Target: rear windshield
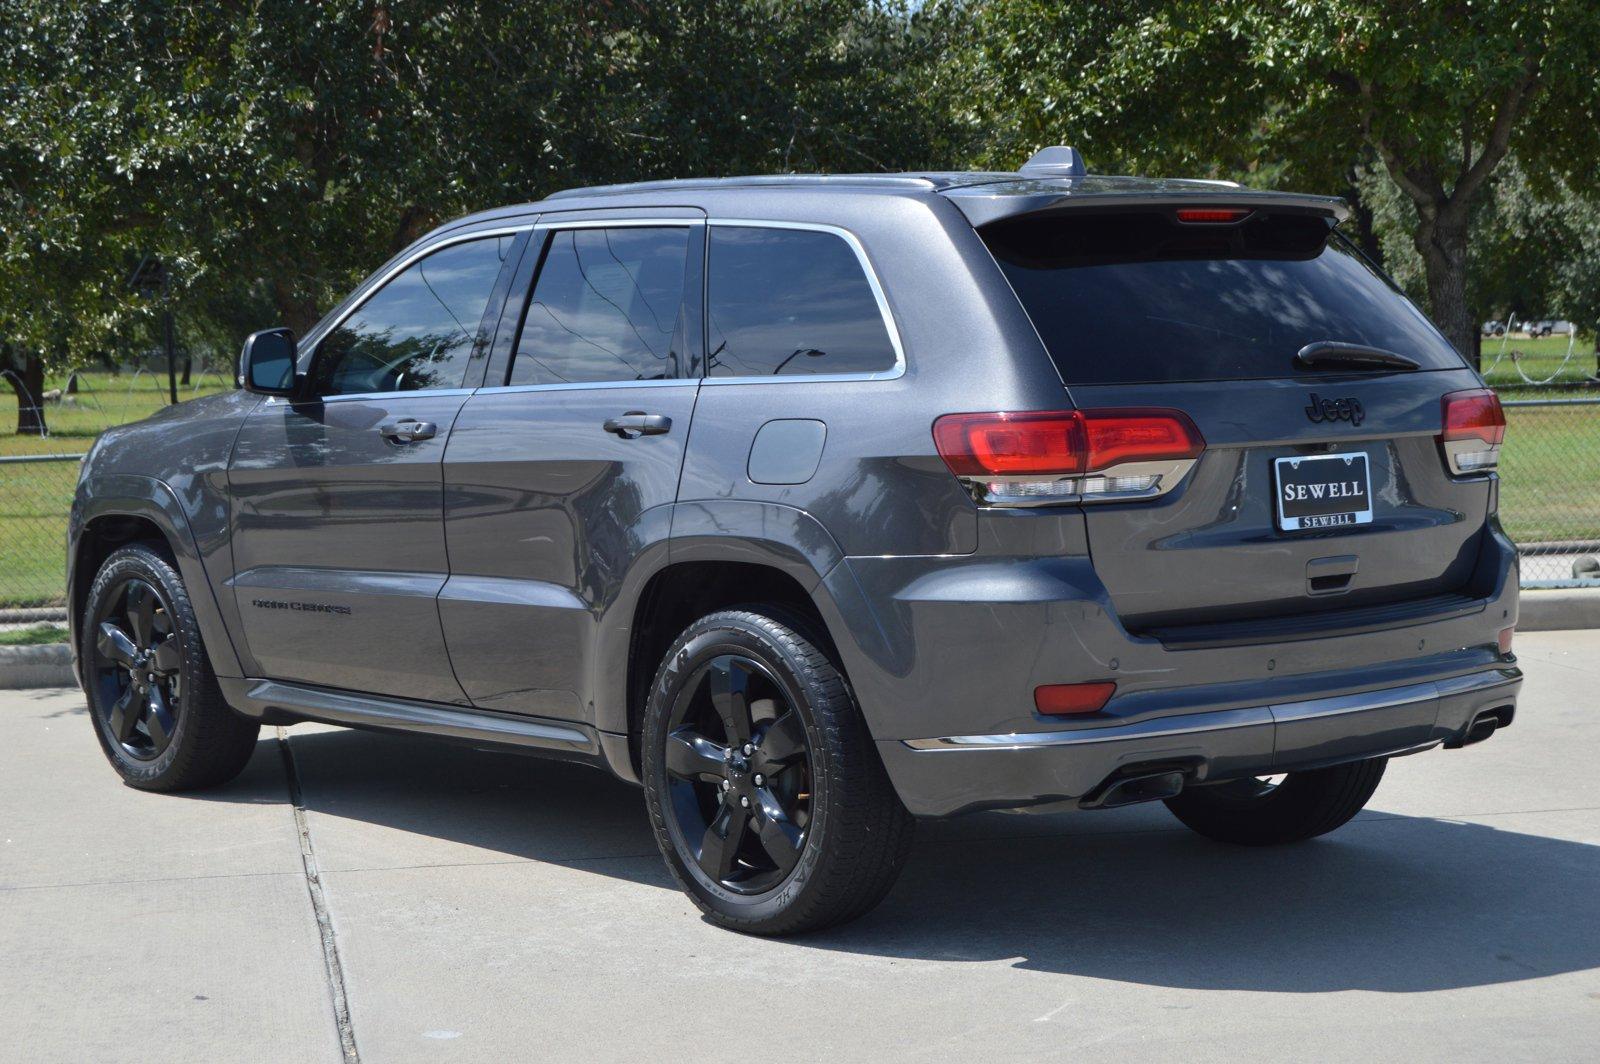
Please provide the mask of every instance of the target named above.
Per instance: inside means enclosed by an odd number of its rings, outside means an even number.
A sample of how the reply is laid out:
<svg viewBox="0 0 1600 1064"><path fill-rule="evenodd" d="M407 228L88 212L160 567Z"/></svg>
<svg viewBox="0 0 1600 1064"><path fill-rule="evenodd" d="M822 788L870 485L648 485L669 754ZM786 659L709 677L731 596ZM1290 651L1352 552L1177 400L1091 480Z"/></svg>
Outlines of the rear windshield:
<svg viewBox="0 0 1600 1064"><path fill-rule="evenodd" d="M1303 346L1316 341L1339 341L1392 350L1418 361L1424 369L1459 368L1465 363L1425 317L1378 274L1319 216L1258 212L1234 226L1181 224L1170 210L1134 213L1076 213L1011 220L987 226L981 232L1069 385L1253 379L1295 376L1294 356Z"/></svg>

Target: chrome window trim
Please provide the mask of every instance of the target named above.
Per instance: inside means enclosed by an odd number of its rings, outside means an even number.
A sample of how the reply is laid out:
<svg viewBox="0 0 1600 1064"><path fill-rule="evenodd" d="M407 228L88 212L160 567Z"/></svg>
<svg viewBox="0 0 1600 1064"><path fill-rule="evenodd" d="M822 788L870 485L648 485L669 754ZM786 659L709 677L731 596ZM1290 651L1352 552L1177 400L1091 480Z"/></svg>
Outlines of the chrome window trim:
<svg viewBox="0 0 1600 1064"><path fill-rule="evenodd" d="M533 384L487 386L477 389L475 394L502 394L507 393L655 387L695 387L702 383L700 377L609 381Z"/></svg>
<svg viewBox="0 0 1600 1064"><path fill-rule="evenodd" d="M907 362L903 343L879 277L858 237L848 229L825 223L743 218L711 218L706 223L712 227L768 228L820 232L831 234L844 240L854 253L872 292L895 355L895 365L889 369L867 373L810 374L717 377L705 375L701 381L707 385L772 384L850 382L895 380L905 375ZM711 294L707 283L705 295L708 320ZM709 273L710 248L708 240L707 269Z"/></svg>
<svg viewBox="0 0 1600 1064"><path fill-rule="evenodd" d="M536 225L530 222L522 224L446 236L422 247L400 260L367 285L362 296L316 335L316 340L304 357L307 377L320 352L321 342L358 311L399 274L421 259L448 247L480 239L513 235L535 229ZM383 396L404 395L428 395L471 394L472 388L355 393L326 396L313 396L299 402L314 401L326 402L360 398L369 399Z"/></svg>

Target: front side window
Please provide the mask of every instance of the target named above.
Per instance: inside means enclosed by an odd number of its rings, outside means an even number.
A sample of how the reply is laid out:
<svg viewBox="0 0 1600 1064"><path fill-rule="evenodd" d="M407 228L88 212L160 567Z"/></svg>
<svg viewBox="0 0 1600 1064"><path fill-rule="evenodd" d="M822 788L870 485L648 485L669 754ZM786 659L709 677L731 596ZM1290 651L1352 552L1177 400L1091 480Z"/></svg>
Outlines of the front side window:
<svg viewBox="0 0 1600 1064"><path fill-rule="evenodd" d="M686 375L687 336L684 294L690 232L687 227L620 227L552 231L524 316L508 383L515 385L558 384L675 379Z"/></svg>
<svg viewBox="0 0 1600 1064"><path fill-rule="evenodd" d="M315 393L324 396L378 392L438 390L463 387L471 360L487 346L480 332L485 310L514 237L502 236L469 241L443 248L413 263L389 281L321 341L313 370Z"/></svg>
<svg viewBox="0 0 1600 1064"><path fill-rule="evenodd" d="M896 366L896 354L873 290L851 245L837 234L819 231L749 226L715 226L711 229L708 271L709 374L714 377L749 377L884 372Z"/></svg>

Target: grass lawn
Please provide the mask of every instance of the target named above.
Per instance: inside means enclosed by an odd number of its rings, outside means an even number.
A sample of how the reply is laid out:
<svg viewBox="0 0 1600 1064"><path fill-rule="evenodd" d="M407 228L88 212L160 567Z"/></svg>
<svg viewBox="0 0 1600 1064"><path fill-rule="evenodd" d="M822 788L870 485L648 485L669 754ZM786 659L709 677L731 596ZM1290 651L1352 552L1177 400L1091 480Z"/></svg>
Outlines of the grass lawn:
<svg viewBox="0 0 1600 1064"><path fill-rule="evenodd" d="M1505 527L1514 541L1600 540L1600 404L1583 406L1507 408L1507 437L1502 450L1500 512Z"/></svg>
<svg viewBox="0 0 1600 1064"><path fill-rule="evenodd" d="M1600 406L1507 409L1508 433L1502 460L1501 517L1508 531L1517 542L1600 539ZM0 464L0 607L60 604L64 596L65 526L79 468L76 462ZM86 453L94 436L107 427L147 416L165 403L165 376L96 373L84 375L77 405L47 407L52 436L42 439L0 432L0 455ZM1531 377L1547 376L1565 354L1565 337L1512 341L1506 347L1535 351L1543 363L1523 362ZM1498 341L1485 343L1484 363L1493 384L1520 381L1508 357L1493 363ZM184 400L230 388L210 375L179 394ZM1595 369L1592 352L1575 355L1566 375L1575 381ZM1569 389L1539 395L1600 398L1595 390ZM7 424L15 414L0 402L0 424ZM1530 397L1529 391L1506 391L1503 400ZM65 381L55 377L46 387L61 387Z"/></svg>
<svg viewBox="0 0 1600 1064"><path fill-rule="evenodd" d="M64 626L53 624L38 624L25 629L0 630L0 646L27 646L60 643L67 641L68 631Z"/></svg>

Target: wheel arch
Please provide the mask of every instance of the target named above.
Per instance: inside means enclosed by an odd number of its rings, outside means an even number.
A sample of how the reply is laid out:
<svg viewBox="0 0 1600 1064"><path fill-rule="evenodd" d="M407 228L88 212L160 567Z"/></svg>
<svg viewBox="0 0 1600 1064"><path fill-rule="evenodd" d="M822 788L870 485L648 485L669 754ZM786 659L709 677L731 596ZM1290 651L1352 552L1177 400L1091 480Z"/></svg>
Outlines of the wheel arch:
<svg viewBox="0 0 1600 1064"><path fill-rule="evenodd" d="M69 623L75 667L82 673L78 657L78 631L89 588L105 559L122 546L134 542L148 542L163 551L174 564L185 583L214 672L220 676L243 676L239 661L201 555L177 495L166 483L155 478L124 474L88 477L79 487L69 531L68 580Z"/></svg>
<svg viewBox="0 0 1600 1064"><path fill-rule="evenodd" d="M645 698L662 656L685 627L705 614L738 605L760 603L779 605L806 619L848 673L856 654L851 629L823 580L844 558L833 538L812 515L791 506L743 500L716 500L676 506L669 549L649 555L653 565L636 567L610 613L594 679L596 722L604 738L609 734L608 757L618 774L637 781L640 726Z"/></svg>

